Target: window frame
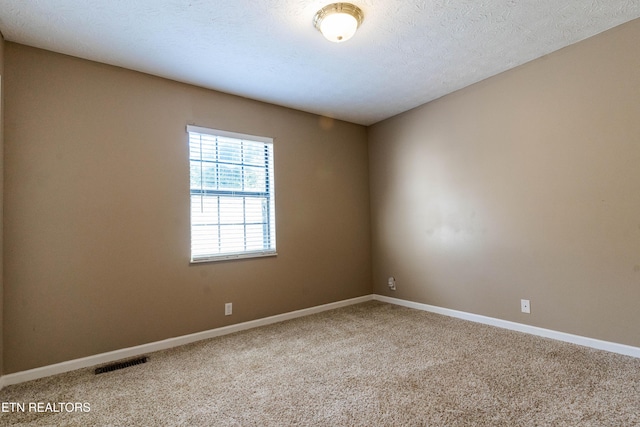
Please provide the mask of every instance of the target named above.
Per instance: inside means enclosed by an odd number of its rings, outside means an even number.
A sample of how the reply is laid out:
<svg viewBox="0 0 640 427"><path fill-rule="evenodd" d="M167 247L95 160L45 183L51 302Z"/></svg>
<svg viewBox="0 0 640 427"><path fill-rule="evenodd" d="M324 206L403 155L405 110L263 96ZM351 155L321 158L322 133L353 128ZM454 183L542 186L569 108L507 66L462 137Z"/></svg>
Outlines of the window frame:
<svg viewBox="0 0 640 427"><path fill-rule="evenodd" d="M194 193L194 189L189 183L190 219L190 264L196 264L212 262L277 256L276 243L276 237L274 159L275 155L274 150L273 138L240 133L191 125L186 125L187 139L189 169L191 174L191 164L193 160L191 156L191 133L203 134L215 137L227 138L254 143L262 143L269 154L266 158L264 167L265 177L265 191L225 190L207 190L202 188L198 189L198 193ZM265 233L271 247L258 250L248 250L237 252L227 252L216 254L194 256L193 245L194 234L193 213L193 196L204 196L208 194L220 197L236 197L246 202L246 197L265 197L267 204L264 225L267 229ZM242 161L236 165L243 167L255 167ZM246 227L247 225L245 212L242 224ZM216 165L224 162L215 161ZM204 163L202 157L199 162ZM243 235L246 239L246 230ZM223 224L218 223L218 228Z"/></svg>

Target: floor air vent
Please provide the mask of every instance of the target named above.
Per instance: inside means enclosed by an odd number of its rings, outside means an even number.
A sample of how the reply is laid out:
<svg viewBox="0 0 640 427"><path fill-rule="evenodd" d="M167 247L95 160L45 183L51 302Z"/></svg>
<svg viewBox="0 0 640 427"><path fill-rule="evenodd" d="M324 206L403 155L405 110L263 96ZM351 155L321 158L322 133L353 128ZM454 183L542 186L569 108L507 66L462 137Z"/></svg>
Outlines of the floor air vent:
<svg viewBox="0 0 640 427"><path fill-rule="evenodd" d="M111 364L96 368L95 373L96 375L117 370L126 368L132 366L145 363L149 360L147 356L142 357L125 361L113 363Z"/></svg>

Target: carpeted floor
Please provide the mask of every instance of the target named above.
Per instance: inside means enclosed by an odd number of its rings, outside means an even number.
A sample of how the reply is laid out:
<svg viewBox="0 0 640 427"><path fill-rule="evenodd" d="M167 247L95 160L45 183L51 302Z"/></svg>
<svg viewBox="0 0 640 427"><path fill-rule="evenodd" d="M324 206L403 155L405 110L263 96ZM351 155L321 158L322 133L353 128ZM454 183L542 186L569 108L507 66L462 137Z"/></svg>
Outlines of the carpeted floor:
<svg viewBox="0 0 640 427"><path fill-rule="evenodd" d="M1 402L25 403L25 411L0 413L0 425L73 426L292 426L640 426L640 359L628 357L383 303L369 302L150 354L148 363L96 376L91 368L12 386L0 391ZM46 403L75 402L88 405L49 407L62 412L30 412L28 404L40 402L45 411Z"/></svg>

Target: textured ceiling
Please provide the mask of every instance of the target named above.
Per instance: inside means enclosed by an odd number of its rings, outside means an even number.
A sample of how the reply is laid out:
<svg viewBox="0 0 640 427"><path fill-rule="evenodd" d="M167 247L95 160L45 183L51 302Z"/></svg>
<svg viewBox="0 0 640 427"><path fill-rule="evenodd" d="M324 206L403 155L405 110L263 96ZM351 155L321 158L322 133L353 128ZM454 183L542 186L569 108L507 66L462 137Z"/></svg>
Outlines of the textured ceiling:
<svg viewBox="0 0 640 427"><path fill-rule="evenodd" d="M0 0L0 28L6 40L119 66L238 95L362 124L369 125L636 18L640 17L640 0L354 0L365 13L364 23L353 39L339 45L326 41L312 24L314 13L330 0Z"/></svg>

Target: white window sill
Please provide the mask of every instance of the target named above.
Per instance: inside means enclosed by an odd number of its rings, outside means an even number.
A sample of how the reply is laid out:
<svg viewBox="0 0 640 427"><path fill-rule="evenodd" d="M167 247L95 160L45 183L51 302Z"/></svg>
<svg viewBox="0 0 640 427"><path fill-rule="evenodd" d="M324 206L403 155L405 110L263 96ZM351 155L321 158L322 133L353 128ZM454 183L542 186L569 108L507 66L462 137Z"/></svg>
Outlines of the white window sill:
<svg viewBox="0 0 640 427"><path fill-rule="evenodd" d="M256 258L271 257L277 256L277 252L255 252L251 253L245 253L229 254L206 257L197 258L190 261L190 264L197 264L213 262L227 261Z"/></svg>

